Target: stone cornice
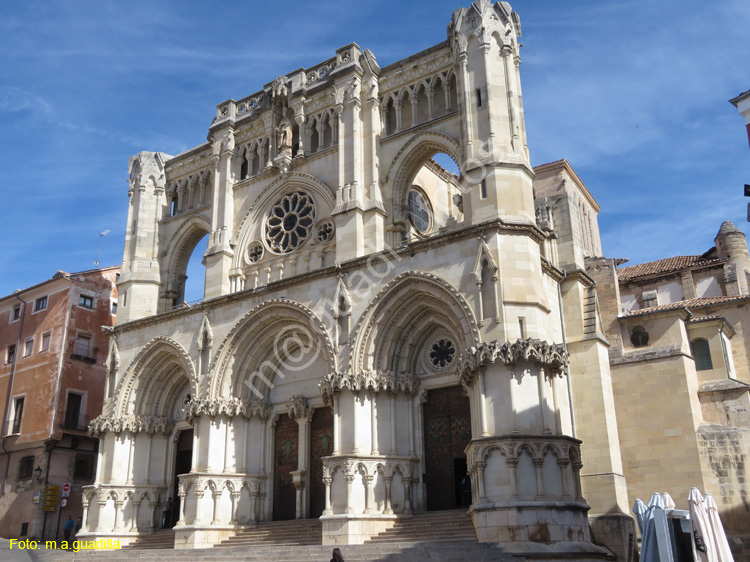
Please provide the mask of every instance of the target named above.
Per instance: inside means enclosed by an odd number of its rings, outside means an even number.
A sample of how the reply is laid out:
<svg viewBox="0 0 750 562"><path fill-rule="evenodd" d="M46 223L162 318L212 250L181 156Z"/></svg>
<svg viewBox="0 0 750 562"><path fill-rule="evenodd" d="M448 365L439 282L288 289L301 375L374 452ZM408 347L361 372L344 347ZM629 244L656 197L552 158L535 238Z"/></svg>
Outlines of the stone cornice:
<svg viewBox="0 0 750 562"><path fill-rule="evenodd" d="M528 338L523 340L519 339L514 343L497 341L485 342L464 351L460 358L458 374L462 385L472 385L480 368L489 363L501 362L506 365L512 365L520 361L528 361L532 360L539 365L548 369L551 375L561 375L567 366L569 357L562 344L554 344L541 340Z"/></svg>

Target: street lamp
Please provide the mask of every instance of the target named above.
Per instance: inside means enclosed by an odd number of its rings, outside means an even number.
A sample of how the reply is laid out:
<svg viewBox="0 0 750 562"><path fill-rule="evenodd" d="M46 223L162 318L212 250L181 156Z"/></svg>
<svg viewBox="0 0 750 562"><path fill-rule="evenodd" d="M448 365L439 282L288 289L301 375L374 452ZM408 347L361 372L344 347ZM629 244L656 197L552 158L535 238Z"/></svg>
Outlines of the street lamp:
<svg viewBox="0 0 750 562"><path fill-rule="evenodd" d="M103 237L107 235L111 231L108 229L102 232L101 232L99 236L99 240L97 252L97 257L95 262L94 263L95 267L99 268L99 261L100 253L101 241Z"/></svg>

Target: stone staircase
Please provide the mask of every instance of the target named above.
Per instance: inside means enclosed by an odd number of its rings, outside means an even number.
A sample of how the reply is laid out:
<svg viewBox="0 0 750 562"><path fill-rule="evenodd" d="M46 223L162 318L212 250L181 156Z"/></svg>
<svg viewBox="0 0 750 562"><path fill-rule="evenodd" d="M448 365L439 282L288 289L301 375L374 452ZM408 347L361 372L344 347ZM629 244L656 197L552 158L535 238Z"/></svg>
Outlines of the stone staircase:
<svg viewBox="0 0 750 562"><path fill-rule="evenodd" d="M276 545L292 546L321 545L322 539L322 522L318 519L302 519L297 520L265 522L259 523L255 527L243 531L217 545L218 548L237 547L241 546L246 548L255 546Z"/></svg>
<svg viewBox="0 0 750 562"><path fill-rule="evenodd" d="M473 524L465 509L455 510L437 511L420 514L408 519L398 519L392 527L369 540L364 544L383 543L411 543L456 541L478 542Z"/></svg>
<svg viewBox="0 0 750 562"><path fill-rule="evenodd" d="M175 532L171 529L158 529L152 534L144 536L123 548L123 550L163 549L173 549L175 544Z"/></svg>

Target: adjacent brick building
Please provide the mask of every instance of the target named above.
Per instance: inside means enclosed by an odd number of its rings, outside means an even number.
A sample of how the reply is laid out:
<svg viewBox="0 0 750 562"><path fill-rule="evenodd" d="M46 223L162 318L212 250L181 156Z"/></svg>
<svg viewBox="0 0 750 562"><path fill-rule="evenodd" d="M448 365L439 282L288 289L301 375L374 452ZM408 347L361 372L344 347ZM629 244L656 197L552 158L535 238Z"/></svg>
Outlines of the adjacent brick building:
<svg viewBox="0 0 750 562"><path fill-rule="evenodd" d="M88 436L88 421L101 412L105 377L104 361L107 355L109 337L102 332L102 326L113 326L117 300L116 282L119 275L119 266L70 274L60 270L48 280L0 299L0 403L3 425L0 471L2 483L0 490L0 533L6 537L54 538L60 514L63 520L70 514L77 519L82 513L80 488L94 480L98 441ZM65 483L72 483L68 504L63 510L44 511L44 490L47 485L61 486Z"/></svg>

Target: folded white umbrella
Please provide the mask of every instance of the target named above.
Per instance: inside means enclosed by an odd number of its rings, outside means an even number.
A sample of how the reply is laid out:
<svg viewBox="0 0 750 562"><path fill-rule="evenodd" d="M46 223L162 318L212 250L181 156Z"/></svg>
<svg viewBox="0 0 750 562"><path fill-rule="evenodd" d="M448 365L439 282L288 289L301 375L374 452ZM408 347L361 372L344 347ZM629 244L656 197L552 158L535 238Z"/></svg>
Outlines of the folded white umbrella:
<svg viewBox="0 0 750 562"><path fill-rule="evenodd" d="M664 509L668 510L672 510L676 508L676 505L669 493L665 492L662 494L662 498L664 503Z"/></svg>
<svg viewBox="0 0 750 562"><path fill-rule="evenodd" d="M672 552L666 515L663 508L664 503L661 495L655 493L650 500L645 514L643 518L643 525L641 553L641 562L674 562L674 557Z"/></svg>
<svg viewBox="0 0 750 562"><path fill-rule="evenodd" d="M704 501L708 512L708 516L716 548L716 552L719 562L734 562L733 556L730 549L718 512L718 507L714 499L709 493L704 496Z"/></svg>
<svg viewBox="0 0 750 562"><path fill-rule="evenodd" d="M693 487L689 494L688 500L693 540L694 551L696 555L696 562L719 562L716 552L711 525L709 521L705 503L698 489Z"/></svg>
<svg viewBox="0 0 750 562"><path fill-rule="evenodd" d="M644 529L644 517L647 510L646 506L641 499L636 499L633 508L633 512L635 515L636 521L638 525L641 536L643 539Z"/></svg>

